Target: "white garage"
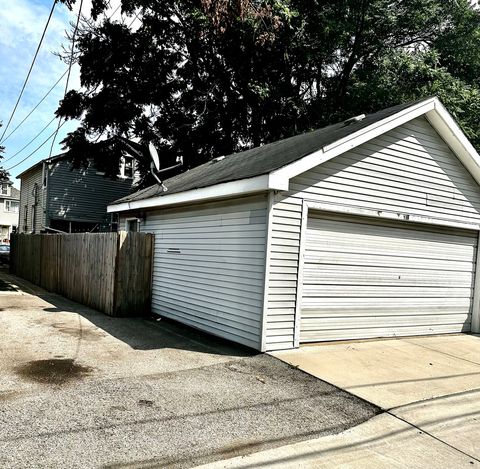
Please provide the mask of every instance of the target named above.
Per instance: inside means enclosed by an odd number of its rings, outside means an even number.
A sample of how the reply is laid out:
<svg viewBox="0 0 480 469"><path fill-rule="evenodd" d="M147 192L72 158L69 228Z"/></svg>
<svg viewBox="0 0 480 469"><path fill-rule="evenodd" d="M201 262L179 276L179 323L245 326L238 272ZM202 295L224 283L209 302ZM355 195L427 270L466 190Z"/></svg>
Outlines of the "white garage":
<svg viewBox="0 0 480 469"><path fill-rule="evenodd" d="M387 222L369 218L328 216L313 212L308 221L305 244L300 330L300 341L304 342L448 333L469 331L471 324L471 309L473 300L477 235L474 231L454 230L425 225L407 225L396 222Z"/></svg>
<svg viewBox="0 0 480 469"><path fill-rule="evenodd" d="M132 226L155 234L152 312L262 351L286 349L310 342L479 331L480 275L476 279L478 238L480 227L480 156L438 99L432 98L393 107L240 153L219 158L165 181L166 193L159 184L137 192L112 204L108 211L120 213L121 226L127 226L126 220L138 220Z"/></svg>

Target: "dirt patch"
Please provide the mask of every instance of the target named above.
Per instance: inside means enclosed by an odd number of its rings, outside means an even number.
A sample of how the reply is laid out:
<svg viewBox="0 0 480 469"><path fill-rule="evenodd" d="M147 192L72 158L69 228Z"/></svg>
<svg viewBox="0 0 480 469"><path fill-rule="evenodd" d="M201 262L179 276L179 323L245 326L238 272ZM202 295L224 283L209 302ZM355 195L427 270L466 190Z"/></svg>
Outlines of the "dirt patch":
<svg viewBox="0 0 480 469"><path fill-rule="evenodd" d="M103 332L95 329L90 326L83 327L77 326L62 322L56 322L52 323L51 318L47 317L42 317L33 321L33 322L42 326L50 326L62 333L78 339L90 341L96 341L102 339L108 335Z"/></svg>
<svg viewBox="0 0 480 469"><path fill-rule="evenodd" d="M97 331L89 329L85 329L77 327L67 326L63 324L52 324L52 327L63 333L71 336L77 338L84 340L91 340L89 341L99 340L105 336L105 334L97 332Z"/></svg>
<svg viewBox="0 0 480 469"><path fill-rule="evenodd" d="M16 391L0 391L0 402L5 401L11 400L17 398L20 393Z"/></svg>
<svg viewBox="0 0 480 469"><path fill-rule="evenodd" d="M64 384L73 380L79 379L93 371L91 367L83 366L78 364L72 359L47 359L45 360L39 360L31 361L17 367L15 371L18 375L31 381L47 384L55 384L59 385Z"/></svg>

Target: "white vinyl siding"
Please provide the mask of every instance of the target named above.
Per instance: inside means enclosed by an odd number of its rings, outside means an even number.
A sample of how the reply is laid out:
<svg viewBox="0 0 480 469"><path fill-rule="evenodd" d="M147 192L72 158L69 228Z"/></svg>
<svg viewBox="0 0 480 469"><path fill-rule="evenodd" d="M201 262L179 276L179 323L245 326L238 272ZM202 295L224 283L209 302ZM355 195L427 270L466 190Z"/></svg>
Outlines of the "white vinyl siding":
<svg viewBox="0 0 480 469"><path fill-rule="evenodd" d="M326 203L341 208L364 209L414 215L434 218L446 225L457 222L480 224L480 192L477 184L458 159L423 116L401 126L292 179L289 191L276 194L274 203L268 291L268 305L265 334L267 350L290 348L294 345L294 330L302 213L303 200L319 203Z"/></svg>
<svg viewBox="0 0 480 469"><path fill-rule="evenodd" d="M388 222L356 217L349 218L324 215L312 211L309 215L304 258L300 332L300 342L304 342L461 332L470 331L477 238L477 231L446 230L439 227L412 225L396 222Z"/></svg>
<svg viewBox="0 0 480 469"><path fill-rule="evenodd" d="M155 246L153 276L152 311L168 318L174 319L207 332L259 349L261 340L265 262L267 196L259 196L230 201L147 212L145 220L140 226L141 231L155 233Z"/></svg>

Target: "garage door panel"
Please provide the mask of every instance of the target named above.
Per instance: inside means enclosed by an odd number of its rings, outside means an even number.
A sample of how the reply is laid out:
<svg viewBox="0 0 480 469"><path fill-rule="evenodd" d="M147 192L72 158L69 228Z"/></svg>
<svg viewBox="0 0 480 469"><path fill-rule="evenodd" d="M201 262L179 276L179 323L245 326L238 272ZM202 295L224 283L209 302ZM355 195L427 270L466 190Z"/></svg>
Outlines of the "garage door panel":
<svg viewBox="0 0 480 469"><path fill-rule="evenodd" d="M317 217L308 219L303 275L300 335L301 342L412 335L467 331L470 327L476 253L477 233L472 232L387 222L385 225L358 217L340 219L332 216L324 218Z"/></svg>
<svg viewBox="0 0 480 469"><path fill-rule="evenodd" d="M324 318L320 328L314 319L305 318L302 328L304 331L317 330L333 330L331 329L341 330L359 328L372 328L376 327L380 328L397 327L410 327L413 321L421 321L423 326L434 325L451 325L456 324L460 325L470 321L470 314L443 314L417 315L413 317L407 315L389 316L370 315L366 316L346 318L340 326L334 318Z"/></svg>
<svg viewBox="0 0 480 469"><path fill-rule="evenodd" d="M464 288L448 287L437 287L423 286L419 287L413 286L389 286L355 285L323 285L321 289L314 285L305 285L303 291L304 305L311 301L317 301L321 302L324 298L335 297L360 298L364 297L366 298L377 299L384 302L386 298L392 299L403 298L423 298L427 297L438 298L448 298L452 297L459 298L469 298L473 290L469 287Z"/></svg>
<svg viewBox="0 0 480 469"><path fill-rule="evenodd" d="M321 339L318 339L318 330L302 332L302 343L311 342L340 340L363 339L383 338L388 337L397 337L421 335L454 333L465 332L470 332L470 323L463 324L458 324L436 325L429 328L424 326L419 326L380 328L376 327L372 328L359 328L340 330L335 329L326 331L322 331Z"/></svg>
<svg viewBox="0 0 480 469"><path fill-rule="evenodd" d="M475 258L475 249L469 246L463 250L459 247L437 246L435 250L432 246L424 246L420 245L416 246L401 244L379 242L375 239L366 240L361 242L357 240L351 241L332 241L328 243L323 243L322 239L317 237L307 237L306 242L310 246L307 250L306 254L324 257L332 253L356 254L361 247L362 254L377 256L406 257L421 260L451 260L453 255L457 261L473 262ZM317 244L322 246L315 249L312 245Z"/></svg>
<svg viewBox="0 0 480 469"><path fill-rule="evenodd" d="M342 215L309 216L309 235L318 235L317 231L320 230L327 236L331 233L335 236L366 234L378 237L385 236L382 232L373 232L375 226L387 229L391 228L388 237L393 240L398 239L406 241L410 239L432 241L432 234L438 243L445 243L449 245L458 244L462 246L467 245L476 246L476 238L467 230L462 230L451 228L438 227L433 225L416 225L414 229L400 226L398 221L376 220L364 218L360 223L352 218L348 220ZM338 232L339 222L342 226L342 233Z"/></svg>
<svg viewBox="0 0 480 469"><path fill-rule="evenodd" d="M345 266L392 267L400 267L414 269L428 269L448 271L457 271L470 272L474 271L474 263L471 261L459 261L455 259L449 259L441 260L435 259L399 257L389 254L381 256L374 254L371 255L357 252L347 253L331 252L326 255L325 252L318 251L313 256L311 251L307 251L304 258L305 266L311 263L322 264L328 266L332 265Z"/></svg>
<svg viewBox="0 0 480 469"><path fill-rule="evenodd" d="M443 286L447 285L452 287L469 285L472 280L472 272L457 272L454 276L442 270L411 269L405 268L384 268L349 266L335 266L327 265L323 266L321 273L316 264L306 264L304 267L303 277L304 281L304 289L319 283L326 285L386 285L417 286L420 284L424 286Z"/></svg>
<svg viewBox="0 0 480 469"><path fill-rule="evenodd" d="M458 306L436 306L438 305L424 306L421 308L405 305L392 307L388 309L382 308L375 309L371 308L359 308L352 309L346 319L353 318L357 318L369 316L405 316L446 315L470 315L470 304ZM303 310L302 321L302 325L307 324L306 320L312 323L319 319L325 320L330 318L337 324L340 322L336 316L339 310L332 307L326 307L321 309L315 308L308 309Z"/></svg>
<svg viewBox="0 0 480 469"><path fill-rule="evenodd" d="M406 308L413 308L416 310L421 311L425 309L434 307L439 309L448 308L470 308L472 297L464 298L443 298L440 303L433 298L425 297L417 298L413 299L409 298L392 298L392 301L388 303L383 300L379 302L372 301L371 298L356 298L340 297L338 298L322 298L321 305L316 302L311 302L309 306L308 301L302 304L302 310L306 311L314 309L318 310L322 309L336 310L338 314L345 312L349 315L355 310L360 310L362 309L374 311L379 309L383 310L388 307L389 309Z"/></svg>

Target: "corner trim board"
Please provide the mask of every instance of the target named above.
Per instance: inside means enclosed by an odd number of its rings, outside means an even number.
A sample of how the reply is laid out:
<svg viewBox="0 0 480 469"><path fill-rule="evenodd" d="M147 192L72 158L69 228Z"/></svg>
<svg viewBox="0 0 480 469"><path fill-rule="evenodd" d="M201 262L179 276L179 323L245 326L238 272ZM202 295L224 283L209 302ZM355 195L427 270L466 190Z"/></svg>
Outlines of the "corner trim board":
<svg viewBox="0 0 480 469"><path fill-rule="evenodd" d="M471 323L471 333L480 333L480 245L479 247L480 239L480 230L477 238L477 242L476 265L475 272L474 289L472 302Z"/></svg>
<svg viewBox="0 0 480 469"><path fill-rule="evenodd" d="M300 346L300 333L301 311L301 307L303 291L303 275L306 239L306 235L309 209L311 205L307 200L303 200L302 207L302 212L300 232L299 256L298 261L297 282L295 306L294 336L294 347L297 348Z"/></svg>
<svg viewBox="0 0 480 469"><path fill-rule="evenodd" d="M266 224L267 222L266 239L265 264L263 302L263 310L261 327L260 348L260 352L265 352L267 347L266 340L266 336L268 324L269 300L270 265L273 225L273 210L275 193L271 190L268 194L267 205L267 215Z"/></svg>

